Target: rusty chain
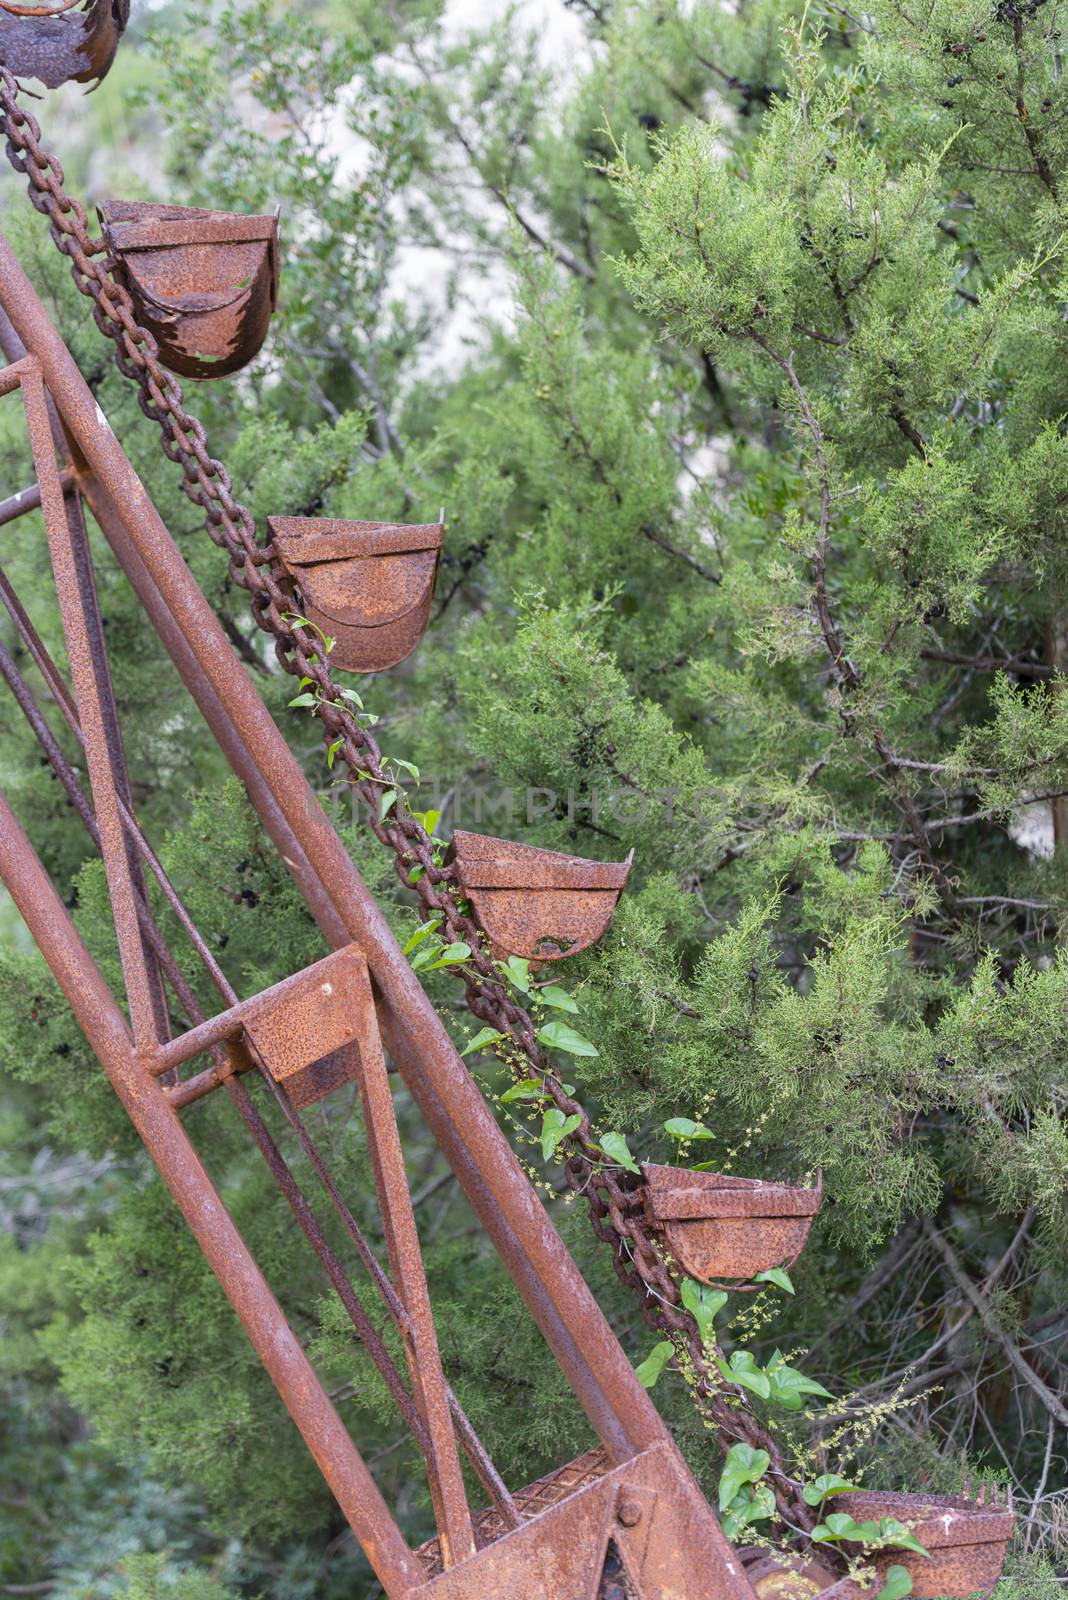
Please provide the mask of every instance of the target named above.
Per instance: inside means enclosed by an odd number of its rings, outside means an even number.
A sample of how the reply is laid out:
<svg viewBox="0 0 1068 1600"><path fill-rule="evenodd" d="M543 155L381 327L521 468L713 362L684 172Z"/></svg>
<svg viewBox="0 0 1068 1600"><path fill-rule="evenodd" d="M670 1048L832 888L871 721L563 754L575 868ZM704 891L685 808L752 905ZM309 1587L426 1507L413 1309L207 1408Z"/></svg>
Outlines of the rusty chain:
<svg viewBox="0 0 1068 1600"><path fill-rule="evenodd" d="M393 852L400 883L416 894L427 916L439 916L451 942L466 943L472 952L463 972L470 1012L518 1045L529 1077L539 1079L560 1112L579 1118L564 1170L569 1187L586 1198L595 1235L611 1247L617 1277L638 1294L645 1322L680 1345L701 1407L718 1426L722 1441L738 1440L769 1452L775 1500L786 1523L802 1533L813 1527L814 1515L786 1470L780 1444L754 1414L742 1390L722 1382L647 1221L638 1179L606 1165L584 1107L570 1096L538 1042L532 1017L507 993L474 920L464 912L450 867L437 865L433 840L407 805L402 787L385 767L375 736L350 712L331 674L324 641L295 619L286 574L270 547L259 544L252 515L234 496L227 467L209 453L204 426L185 409L180 385L160 364L155 337L138 323L135 307L102 240L91 236L84 207L65 191L63 169L55 156L42 149L37 120L18 103L18 82L0 62L0 110L10 165L26 179L30 201L47 219L55 247L70 260L74 283L92 301L95 324L114 344L118 369L138 386L141 410L160 427L163 451L182 471L182 491L203 511L209 536L227 554L230 577L248 593L254 622L273 637L276 657L285 672L314 684L324 741L348 770L350 783L367 807L370 825L379 841ZM380 795L390 788L398 790L398 801L387 820L379 816Z"/></svg>

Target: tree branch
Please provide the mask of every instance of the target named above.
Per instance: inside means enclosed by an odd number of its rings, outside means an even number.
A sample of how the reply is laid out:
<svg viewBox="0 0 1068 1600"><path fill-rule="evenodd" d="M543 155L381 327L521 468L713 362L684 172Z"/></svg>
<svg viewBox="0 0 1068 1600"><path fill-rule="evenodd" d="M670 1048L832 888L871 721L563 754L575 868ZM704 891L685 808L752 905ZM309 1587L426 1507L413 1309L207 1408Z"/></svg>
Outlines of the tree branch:
<svg viewBox="0 0 1068 1600"><path fill-rule="evenodd" d="M639 530L645 537L676 558L681 560L705 580L716 585L722 583L722 574L715 571L684 550L674 544L656 530L647 524L643 524Z"/></svg>
<svg viewBox="0 0 1068 1600"><path fill-rule="evenodd" d="M1044 663L1026 661L1017 657L998 657L991 655L968 656L964 653L925 648L920 651L921 658L966 667L972 670L987 672L1000 671L1010 672L1020 677L1043 681L1052 679L1055 675L1054 668Z"/></svg>
<svg viewBox="0 0 1068 1600"><path fill-rule="evenodd" d="M1010 1364L1051 1415L1063 1425L1068 1427L1068 1411L1059 1398L1039 1376L1026 1360L1015 1343L1000 1323L993 1309L964 1269L948 1240L929 1218L924 1218L921 1225L924 1232L941 1256L954 1282L974 1309L987 1333L1002 1349Z"/></svg>

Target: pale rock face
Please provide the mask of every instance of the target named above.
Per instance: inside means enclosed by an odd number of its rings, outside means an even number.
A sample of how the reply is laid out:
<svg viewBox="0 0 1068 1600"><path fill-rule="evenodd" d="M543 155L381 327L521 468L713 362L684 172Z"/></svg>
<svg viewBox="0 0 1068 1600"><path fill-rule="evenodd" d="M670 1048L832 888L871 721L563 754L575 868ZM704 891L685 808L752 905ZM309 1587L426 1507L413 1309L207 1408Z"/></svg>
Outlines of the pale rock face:
<svg viewBox="0 0 1068 1600"><path fill-rule="evenodd" d="M1048 801L1022 803L1013 813L1008 828L1009 834L1016 844L1033 855L1042 859L1052 858L1054 851L1054 835L1052 811Z"/></svg>

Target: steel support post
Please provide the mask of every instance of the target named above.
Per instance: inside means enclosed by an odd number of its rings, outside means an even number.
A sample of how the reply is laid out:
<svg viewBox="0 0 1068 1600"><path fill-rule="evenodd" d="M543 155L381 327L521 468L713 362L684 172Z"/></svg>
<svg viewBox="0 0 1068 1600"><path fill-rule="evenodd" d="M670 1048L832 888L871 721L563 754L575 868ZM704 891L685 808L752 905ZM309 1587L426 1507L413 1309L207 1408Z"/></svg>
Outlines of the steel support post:
<svg viewBox="0 0 1068 1600"><path fill-rule="evenodd" d="M190 648L192 672L205 680L225 710L237 740L247 749L348 936L364 950L377 988L385 1041L413 1096L612 1459L618 1462L671 1437L545 1212L386 923L233 650L6 239L0 236L0 299L20 340L39 359L47 385L77 450L108 497L157 592Z"/></svg>

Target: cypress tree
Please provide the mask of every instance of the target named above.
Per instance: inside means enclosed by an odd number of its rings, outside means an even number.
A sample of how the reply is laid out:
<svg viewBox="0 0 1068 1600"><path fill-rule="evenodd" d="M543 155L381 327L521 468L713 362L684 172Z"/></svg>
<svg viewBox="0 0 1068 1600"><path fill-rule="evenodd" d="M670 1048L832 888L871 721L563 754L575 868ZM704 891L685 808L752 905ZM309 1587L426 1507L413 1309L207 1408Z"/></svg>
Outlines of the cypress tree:
<svg viewBox="0 0 1068 1600"><path fill-rule="evenodd" d="M559 1058L599 1130L623 1135L632 1155L775 1179L823 1173L825 1204L790 1285L731 1300L716 1322L722 1350L774 1369L776 1352L836 1397L793 1411L755 1393L754 1407L801 1479L833 1470L870 1485L953 1491L978 1471L1012 1483L1033 1507L1002 1588L1044 1596L1063 1546L1062 1400L1068 1138L1064 1125L1068 804L1068 381L1064 378L1068 156L1060 0L870 0L863 10L782 0L581 2L565 13L583 48L569 74L550 73L518 18L457 39L434 8L254 3L202 20L164 10L144 51L127 44L91 109L67 90L44 104L45 130L64 129L83 198L137 186L183 203L284 212L283 295L265 356L241 379L196 390L194 403L252 512L431 521L444 501L448 527L433 624L409 664L359 687L389 750L421 774L405 803L459 825L636 866L607 936L558 971L595 1053ZM0 964L3 1052L0 1280L5 1426L0 1584L54 1583L58 1595L376 1593L308 1458L39 961L9 916ZM253 993L323 953L315 929L152 645L150 630L102 554L103 600L140 808L189 904L242 993ZM589 1445L586 1427L411 1108L400 1109L448 1373L514 1487ZM93 389L404 941L419 918L360 816L348 810L288 679L279 673L12 175L3 178L4 225L49 298ZM385 1393L223 1104L197 1108L197 1140L414 1540L432 1524ZM6 785L107 973L119 977L105 881L11 703L2 703ZM492 1051L466 1056L637 1365L654 1345L550 1153ZM715 1495L724 1455L680 1373L667 1369L652 1391L706 1488ZM39 522L27 518L2 557L53 647L62 649ZM356 1214L374 1231L375 1207L358 1120L331 1100L326 1121ZM438 329L506 284L510 308L441 360ZM478 1033L446 969L424 978L462 1049ZM30 481L27 452L10 402L0 417L5 482ZM158 145L166 167L149 185L136 153Z"/></svg>

